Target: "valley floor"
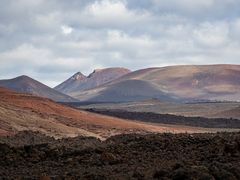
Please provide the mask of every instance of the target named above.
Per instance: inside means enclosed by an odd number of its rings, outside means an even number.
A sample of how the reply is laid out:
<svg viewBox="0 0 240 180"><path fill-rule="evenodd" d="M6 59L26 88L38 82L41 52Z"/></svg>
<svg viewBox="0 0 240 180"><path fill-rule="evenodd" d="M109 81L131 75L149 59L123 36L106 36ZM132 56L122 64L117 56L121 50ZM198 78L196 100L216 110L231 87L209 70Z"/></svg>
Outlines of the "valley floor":
<svg viewBox="0 0 240 180"><path fill-rule="evenodd" d="M178 116L193 117L217 118L227 118L240 119L240 102L219 102L185 103L174 103L164 102L154 99L149 100L142 101L136 102L114 103L101 103L83 104L73 103L72 106L78 107L82 109L97 109L114 110L118 110L134 112L150 112L158 114L169 114Z"/></svg>

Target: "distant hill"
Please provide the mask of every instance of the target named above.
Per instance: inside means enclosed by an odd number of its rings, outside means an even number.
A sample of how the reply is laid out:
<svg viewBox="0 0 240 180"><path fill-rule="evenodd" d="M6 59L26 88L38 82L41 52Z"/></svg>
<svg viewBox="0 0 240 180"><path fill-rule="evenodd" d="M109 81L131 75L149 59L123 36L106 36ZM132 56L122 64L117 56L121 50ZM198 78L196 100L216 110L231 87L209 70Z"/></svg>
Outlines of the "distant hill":
<svg viewBox="0 0 240 180"><path fill-rule="evenodd" d="M129 73L107 84L88 91L80 92L70 93L73 97L87 101L95 100L104 101L109 101L113 99L120 101L132 101L147 98L156 98L158 93L160 100L163 93L169 96L170 99L189 101L205 100L216 101L240 101L240 65L182 65L180 66L171 66L165 67L144 69ZM139 92L139 86L134 84L140 81L148 84L147 90L141 92L137 98L132 98L133 93L129 93L129 88L133 92ZM125 95L120 97L119 93Z"/></svg>
<svg viewBox="0 0 240 180"><path fill-rule="evenodd" d="M131 71L125 68L107 68L105 69L97 69L92 72L89 76L85 76L80 72L79 72L75 74L71 77L59 85L54 88L54 89L59 91L63 93L70 93L82 91L94 88L112 81L120 77L129 73Z"/></svg>
<svg viewBox="0 0 240 180"><path fill-rule="evenodd" d="M75 102L79 100L73 98L69 96L59 92L43 84L27 76L20 76L15 78L6 80L0 80L0 87L4 87L7 88L20 92L33 94L34 95L48 98L58 102Z"/></svg>
<svg viewBox="0 0 240 180"><path fill-rule="evenodd" d="M180 66L171 66L167 67L146 69L142 70L136 71L126 76L120 80L131 79L139 79L147 81L158 85L161 90L172 93L179 97L183 98L194 99L219 100L233 101L240 100L240 65L182 65Z"/></svg>

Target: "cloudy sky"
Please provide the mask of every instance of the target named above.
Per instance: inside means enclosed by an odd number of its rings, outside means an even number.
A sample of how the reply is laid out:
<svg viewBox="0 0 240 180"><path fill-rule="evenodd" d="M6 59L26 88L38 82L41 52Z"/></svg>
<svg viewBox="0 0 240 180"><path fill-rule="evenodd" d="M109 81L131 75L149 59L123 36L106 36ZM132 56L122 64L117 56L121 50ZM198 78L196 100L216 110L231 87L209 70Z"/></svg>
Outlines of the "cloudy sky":
<svg viewBox="0 0 240 180"><path fill-rule="evenodd" d="M11 78L23 74L28 75L53 87L73 74L78 71L88 74L95 68L116 67L126 67L132 70L154 66L162 66L180 64L204 64L223 63L240 64L240 0L100 0L4 0L0 0L0 79Z"/></svg>

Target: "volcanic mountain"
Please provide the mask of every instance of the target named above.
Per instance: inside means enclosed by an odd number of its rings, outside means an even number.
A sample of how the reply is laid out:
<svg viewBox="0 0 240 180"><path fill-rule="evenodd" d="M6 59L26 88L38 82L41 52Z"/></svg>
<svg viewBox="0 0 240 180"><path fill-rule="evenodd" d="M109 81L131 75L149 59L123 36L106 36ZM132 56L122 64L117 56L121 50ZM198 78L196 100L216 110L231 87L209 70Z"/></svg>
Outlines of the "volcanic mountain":
<svg viewBox="0 0 240 180"><path fill-rule="evenodd" d="M96 114L76 109L62 105L48 99L23 93L19 93L4 88L0 88L0 135L5 135L14 134L20 131L26 130L37 131L49 136L57 137L55 138L82 136L91 136L99 138L103 138L118 134L131 132L135 133L137 132L141 133L146 132L207 132L212 131L212 129L205 129L185 126L153 124L133 121Z"/></svg>
<svg viewBox="0 0 240 180"><path fill-rule="evenodd" d="M181 100L188 101L197 101L201 100L208 101L240 101L240 65L182 65L180 66L171 66L165 67L144 69L133 72L121 77L109 83L87 91L81 92L69 93L74 97L86 101L130 101L147 99L152 98L159 98L164 97L164 99L172 99L177 101ZM136 91L136 96L134 99L133 95ZM142 86L138 86L140 82Z"/></svg>
<svg viewBox="0 0 240 180"><path fill-rule="evenodd" d="M75 74L71 77L59 85L54 88L54 89L59 91L63 93L70 93L82 91L98 87L99 86L105 84L114 80L121 77L122 76L127 74L131 71L125 68L107 68L105 69L97 69L92 72L89 76L85 76L80 72L79 72Z"/></svg>
<svg viewBox="0 0 240 180"><path fill-rule="evenodd" d="M79 101L69 96L59 92L37 81L27 76L20 76L13 79L4 80L0 80L0 87L3 87L8 88L14 90L18 92L29 93L34 95L48 98L58 102L74 102Z"/></svg>
<svg viewBox="0 0 240 180"><path fill-rule="evenodd" d="M118 83L114 83L110 85L102 86L99 87L94 89L91 89L87 91L73 93L69 93L72 94L70 95L78 99L81 99L81 101L98 102L121 102L136 101L140 101L145 99L154 98L160 99L164 101L178 101L178 99L160 90L159 90L158 86L147 81L138 80L132 79L128 79L130 80L119 81Z"/></svg>

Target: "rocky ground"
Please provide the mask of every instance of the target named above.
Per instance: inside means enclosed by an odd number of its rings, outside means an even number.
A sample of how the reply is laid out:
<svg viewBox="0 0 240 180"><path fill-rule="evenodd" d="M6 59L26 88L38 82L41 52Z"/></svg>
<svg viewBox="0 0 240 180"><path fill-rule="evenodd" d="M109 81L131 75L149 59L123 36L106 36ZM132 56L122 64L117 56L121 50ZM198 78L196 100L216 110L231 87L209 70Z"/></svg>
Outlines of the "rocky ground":
<svg viewBox="0 0 240 180"><path fill-rule="evenodd" d="M58 179L62 178L71 179L203 179L240 179L240 132L236 133L196 134L192 135L188 134L153 134L141 135L137 134L113 136L105 141L101 141L95 138L80 137L57 140L37 133L27 132L23 132L12 137L0 137L0 179Z"/></svg>

